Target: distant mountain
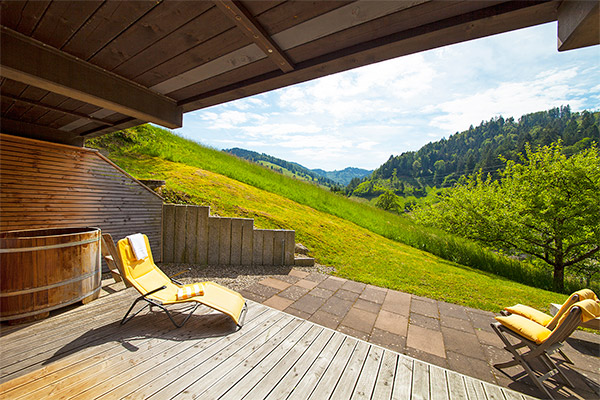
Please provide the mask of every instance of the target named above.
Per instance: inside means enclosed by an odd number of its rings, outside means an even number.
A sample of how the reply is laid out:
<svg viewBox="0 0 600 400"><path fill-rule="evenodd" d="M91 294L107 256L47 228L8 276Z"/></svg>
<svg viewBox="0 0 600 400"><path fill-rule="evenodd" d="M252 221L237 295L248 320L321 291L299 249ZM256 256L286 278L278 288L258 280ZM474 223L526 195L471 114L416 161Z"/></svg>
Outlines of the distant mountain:
<svg viewBox="0 0 600 400"><path fill-rule="evenodd" d="M347 186L353 178L357 178L361 179L371 174L374 171L351 167L348 167L342 170L327 171L320 169L312 169L312 171L320 175L330 179L337 183L342 185Z"/></svg>
<svg viewBox="0 0 600 400"><path fill-rule="evenodd" d="M292 176L298 179L305 180L311 182L315 182L321 185L329 187L338 186L339 183L323 175L317 173L297 163L284 160L265 154L239 148L224 149L223 151L243 159L259 164L277 171L285 175Z"/></svg>

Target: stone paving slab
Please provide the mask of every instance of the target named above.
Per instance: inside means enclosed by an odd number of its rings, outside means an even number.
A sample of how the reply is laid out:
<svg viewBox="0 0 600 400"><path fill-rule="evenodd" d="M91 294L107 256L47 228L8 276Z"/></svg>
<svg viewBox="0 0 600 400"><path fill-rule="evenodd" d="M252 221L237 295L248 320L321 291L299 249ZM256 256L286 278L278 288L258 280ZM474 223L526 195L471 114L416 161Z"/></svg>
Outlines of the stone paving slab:
<svg viewBox="0 0 600 400"><path fill-rule="evenodd" d="M510 354L503 349L502 343L490 326L495 314L490 312L443 302L332 276L292 269L289 274L275 278L268 278L241 291L245 297L326 327L439 366L492 383L511 388L532 396L541 396L538 390L520 367L511 367L501 372L491 365L510 360ZM576 386L575 390L558 385L552 392L557 398L600 399L600 335L577 331L565 342L564 351L576 364L571 367L561 364ZM550 379L547 386L552 388Z"/></svg>

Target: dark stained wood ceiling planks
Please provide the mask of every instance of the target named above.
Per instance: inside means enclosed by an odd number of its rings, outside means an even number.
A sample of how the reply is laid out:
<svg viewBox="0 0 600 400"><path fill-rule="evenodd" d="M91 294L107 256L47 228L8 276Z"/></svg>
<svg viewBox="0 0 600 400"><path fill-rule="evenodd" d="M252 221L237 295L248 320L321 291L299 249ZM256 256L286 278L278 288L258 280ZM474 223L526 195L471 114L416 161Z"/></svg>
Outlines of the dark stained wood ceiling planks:
<svg viewBox="0 0 600 400"><path fill-rule="evenodd" d="M43 16L37 25L31 36L35 39L40 41L48 45L59 49L74 35L78 32L81 27L96 10L102 5L102 1L89 0L80 2L59 1L53 2L50 5L45 11Z"/></svg>
<svg viewBox="0 0 600 400"><path fill-rule="evenodd" d="M154 42L153 44L121 64L112 71L133 80L138 81L134 78L173 58L181 54L186 54L192 48L234 27L234 26L222 12L217 7L211 7L195 18L182 25L172 32L160 39ZM238 32L237 40L241 39L242 35Z"/></svg>
<svg viewBox="0 0 600 400"><path fill-rule="evenodd" d="M88 60L122 33L140 18L157 5L157 1L109 1L104 3L86 22L81 28L62 48L66 52L84 60Z"/></svg>
<svg viewBox="0 0 600 400"><path fill-rule="evenodd" d="M162 3L153 8L93 56L89 61L94 64L111 71L142 51L152 46L159 41L182 26L193 20L212 6L210 2L181 1L172 4Z"/></svg>
<svg viewBox="0 0 600 400"><path fill-rule="evenodd" d="M46 139L57 134L56 142L71 142L146 122L164 121L175 127L178 119L142 105L158 93L177 103L174 113L187 112L376 62L437 47L555 20L563 0L497 1L424 0L404 1L236 1L224 0L204 1L154 0L127 1L0 1L1 25L41 43L59 50L67 57L77 57L83 70L88 65L98 67L97 78L106 79L106 90L125 79L142 98L140 104L133 103L124 88L119 103L96 87L83 94L74 69L72 92L42 80L53 77L40 73L39 81L11 72L3 75L0 83L2 119L15 130L12 134L34 135L36 129L49 131L39 135ZM577 32L577 19L570 15L568 7L563 7L571 32ZM32 63L49 55L42 52ZM13 81L8 76L41 88ZM594 21L595 10L587 21ZM277 56L268 53L269 45ZM24 122L20 134L19 121Z"/></svg>

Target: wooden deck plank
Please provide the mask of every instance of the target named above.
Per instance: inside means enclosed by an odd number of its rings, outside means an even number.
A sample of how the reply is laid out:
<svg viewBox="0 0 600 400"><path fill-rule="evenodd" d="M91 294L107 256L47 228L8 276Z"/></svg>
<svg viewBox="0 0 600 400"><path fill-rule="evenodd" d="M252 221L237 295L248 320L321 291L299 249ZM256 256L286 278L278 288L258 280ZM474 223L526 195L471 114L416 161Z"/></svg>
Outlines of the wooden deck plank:
<svg viewBox="0 0 600 400"><path fill-rule="evenodd" d="M79 360L75 361L69 358L64 358L41 368L4 383L0 387L0 394L4 394L8 392L10 397L18 397L22 391L29 392L36 390L46 385L45 380L54 381L81 371L94 364L102 360L127 351L119 342L123 338L115 335L114 342L108 343L90 348L87 348L78 354Z"/></svg>
<svg viewBox="0 0 600 400"><path fill-rule="evenodd" d="M383 357L384 351L381 347L370 346L368 355L360 372L353 392L351 398L356 400L365 399L371 399L378 376Z"/></svg>
<svg viewBox="0 0 600 400"><path fill-rule="evenodd" d="M416 400L425 400L430 398L429 383L429 366L425 363L418 360L414 360L412 383L412 398Z"/></svg>
<svg viewBox="0 0 600 400"><path fill-rule="evenodd" d="M56 341L64 341L65 335L70 333L74 334L84 328L96 327L104 324L108 321L114 321L114 316L105 312L115 305L109 303L104 307L100 307L98 315L90 313L74 315L70 320L66 320L63 326L56 326L46 325L47 334L43 331L33 334L26 335L21 335L13 340L13 338L8 338L5 340L1 340L3 362L5 366L11 363L13 359L20 361L30 356L43 352L45 347L52 347ZM24 353L23 349L30 347L31 341L41 342L43 338L43 345L32 348Z"/></svg>
<svg viewBox="0 0 600 400"><path fill-rule="evenodd" d="M329 398L334 390L341 375L359 342L355 338L346 337L338 352L328 365L317 385L312 392L312 393L308 391L304 392L299 391L294 394L299 398L320 399Z"/></svg>
<svg viewBox="0 0 600 400"><path fill-rule="evenodd" d="M301 368L299 365L303 355L309 351L318 354L320 353L322 349L332 336L333 332L325 329L317 325L313 325L311 329L303 339L292 348L286 357L278 362L264 377L260 382L253 382L252 386L244 398L249 399L266 398L272 390L282 381L284 376L293 368L297 371Z"/></svg>
<svg viewBox="0 0 600 400"><path fill-rule="evenodd" d="M152 356L145 360L137 363L123 374L113 374L99 384L73 397L83 399L96 398L103 396L115 398L124 396L117 394L115 388L120 387L122 391L131 392L136 386L131 382L136 378L140 378L141 383L146 383L162 375L166 369L197 357L203 357L203 353L210 351L211 346L222 341L231 334L233 325L227 317L223 316L216 324L205 324L199 328L195 326L190 328L192 338L176 344L169 349L161 352L157 345ZM258 317L263 314L253 316L247 321L249 329L257 325Z"/></svg>
<svg viewBox="0 0 600 400"><path fill-rule="evenodd" d="M324 360L329 360L334 356L345 338L341 335L334 334L334 331L326 330L313 345L310 351L305 352L297 363L285 375L273 389L266 398L266 400L275 400L288 398L292 392L292 397L296 397L296 388L303 384L309 387L311 381L316 382L320 376L313 372L317 369L319 364L325 364Z"/></svg>
<svg viewBox="0 0 600 400"><path fill-rule="evenodd" d="M266 321L263 325L264 330L260 330L253 334L247 335L243 335L242 338L205 361L198 366L190 369L184 374L173 380L157 392L148 397L157 399L172 398L187 390L192 386L197 383L202 388L210 386L219 380L222 375L236 364L250 355L255 348L259 347L271 337L276 334L292 322L295 327L297 324L292 317L286 315L282 316L277 315L277 322Z"/></svg>
<svg viewBox="0 0 600 400"><path fill-rule="evenodd" d="M185 346L179 346L179 354L159 363L155 362L144 368L136 368L126 381L119 384L113 380L107 380L104 385L108 390L96 398L105 398L142 397L146 394L140 393L139 389L153 383L153 387L161 387L161 382L168 382L168 378L162 376L167 373L173 375L180 371L184 371L194 365L200 360L205 359L217 353L226 346L233 340L239 339L239 334L235 337L232 335L223 336L215 333L209 337L201 338L192 341ZM259 327L262 322L274 314L264 310L259 314L253 315L249 315L244 326L246 333ZM153 390L149 386L148 391ZM131 394L137 390L139 392Z"/></svg>
<svg viewBox="0 0 600 400"><path fill-rule="evenodd" d="M453 371L447 371L446 376L448 383L449 398L452 400L467 399L467 393L465 383L462 375L457 373Z"/></svg>
<svg viewBox="0 0 600 400"><path fill-rule="evenodd" d="M507 390L503 388L502 391L506 399L507 400L523 400L524 398L522 394L516 392L511 390Z"/></svg>
<svg viewBox="0 0 600 400"><path fill-rule="evenodd" d="M434 365L429 365L430 379L430 388L431 400L449 400L448 387L448 381L444 369Z"/></svg>
<svg viewBox="0 0 600 400"><path fill-rule="evenodd" d="M171 347L177 345L178 342L173 340L174 330L172 324L156 324L156 315L148 315L144 322L136 326L128 324L122 331L125 335L117 340L112 341L113 345L123 347L126 351L116 353L111 356L105 353L91 359L92 363L76 363L86 368L70 368L66 371L62 371L58 377L52 374L23 385L17 392L25 391L25 398L41 398L52 395L53 398L58 398L64 395L70 397L78 394L107 379L106 372L110 369L109 379L114 373L118 377L120 372L125 371L131 366L131 353L135 353L136 366L153 357L154 352L166 351ZM195 318L189 322L189 329L185 334L177 331L180 336L178 340L185 340L197 334L196 328L200 332L209 326L202 318ZM221 325L230 331L233 327L228 318L221 318ZM81 353L64 360L70 362L81 360ZM137 320L144 320L143 316L138 316Z"/></svg>
<svg viewBox="0 0 600 400"><path fill-rule="evenodd" d="M300 319L294 319L278 329L269 330L258 343L254 342L252 346L247 346L242 349L237 351L235 359L229 359L225 360L216 368L211 369L209 374L198 380L174 397L174 399L186 399L202 397L211 397L218 398L223 394L242 377L282 343L292 336L291 341L295 340L295 335L302 326Z"/></svg>
<svg viewBox="0 0 600 400"><path fill-rule="evenodd" d="M67 325L61 328L51 325L49 329L60 329L63 334L59 340L54 341L48 346L44 345L35 347L27 346L30 350L23 353L19 359L9 358L2 355L2 367L0 367L0 383L5 382L35 369L37 364L51 360L52 357L63 357L78 350L80 348L87 345L91 342L113 335L118 329L118 323L113 323L110 327L100 331L99 329L107 321L111 321L111 319L99 318L90 322L84 329L89 329L85 341L78 342L79 347L63 347L79 335L81 331L69 330ZM30 337L30 343L37 338ZM53 349L58 349L54 353ZM94 328L98 331L93 332Z"/></svg>
<svg viewBox="0 0 600 400"><path fill-rule="evenodd" d="M348 338L337 335L334 336L319 356L302 377L300 381L294 386L290 386L288 391L289 395L285 398L302 398L306 399L314 389L322 378L328 367L341 350L344 345L349 343ZM272 399L277 397L268 396Z"/></svg>
<svg viewBox="0 0 600 400"><path fill-rule="evenodd" d="M36 333L47 333L52 332L51 326L63 325L66 320L68 322L69 318L75 315L96 314L94 313L89 313L89 306L84 306L75 308L60 314L60 318L50 318L20 325L0 325L0 344L5 345L9 345L20 338L29 338ZM99 309L101 305L113 301L119 301L118 297L127 295L127 292L122 291L114 296L101 297L93 302L94 310ZM4 339L9 335L8 339Z"/></svg>
<svg viewBox="0 0 600 400"><path fill-rule="evenodd" d="M413 363L413 359L410 358L403 355L399 355L397 366L393 392L392 397L393 400L407 400L411 398L412 386Z"/></svg>
<svg viewBox="0 0 600 400"><path fill-rule="evenodd" d="M233 334L226 337L221 341L210 347L208 351L204 352L199 355L195 353L190 355L190 357L183 361L176 360L164 366L157 366L157 371L161 372L158 377L151 380L145 379L151 375L141 376L131 381L128 384L130 391L125 397L132 399L146 399L171 385L177 380L181 382L182 386L187 382L193 382L194 374L194 370L201 371L206 371L210 368L209 363L214 357L218 357L221 354L231 354L235 352L235 348L230 346L244 346L251 343L252 339L260 335L271 325L279 320L277 313L264 307L259 310L260 315L241 330ZM175 391L177 384L167 389ZM113 398L113 394L109 394L106 398ZM252 309L253 308L249 308L249 315ZM161 398L160 393L156 398Z"/></svg>
<svg viewBox="0 0 600 400"><path fill-rule="evenodd" d="M311 324L300 324L288 337L281 337L280 341L271 340L270 346L264 346L249 357L248 362L241 363L233 369L215 385L207 390L207 395L218 397L220 399L228 399L237 400L245 396L255 384L260 382L271 370L272 372L279 360L285 359L290 350L302 341L311 328ZM237 379L237 383L231 385Z"/></svg>
<svg viewBox="0 0 600 400"><path fill-rule="evenodd" d="M262 361L257 374L253 371L237 383L235 387L221 398L239 399L243 397L251 399L256 398L262 398L266 397L271 389L280 381L282 376L291 368L305 351L311 346L324 330L321 326L308 326L309 329L303 337L294 343L285 343L286 346L292 345L284 357L268 360L266 359ZM269 357L276 354L274 351ZM243 391L238 389L243 387Z"/></svg>
<svg viewBox="0 0 600 400"><path fill-rule="evenodd" d="M505 400L505 396L503 395L503 391L500 387L493 385L490 384L486 382L483 382L484 391L485 391L489 400Z"/></svg>
<svg viewBox="0 0 600 400"><path fill-rule="evenodd" d="M486 400L487 397L483 388L482 382L464 375L465 386L467 390L468 398L474 400Z"/></svg>
<svg viewBox="0 0 600 400"><path fill-rule="evenodd" d="M398 355L390 351L385 351L375 385L372 398L374 400L387 400L391 399L395 374L397 365Z"/></svg>
<svg viewBox="0 0 600 400"><path fill-rule="evenodd" d="M359 341L353 352L340 377L331 396L333 399L350 399L358 381L369 351L370 346L365 342ZM319 395L317 391L315 395Z"/></svg>

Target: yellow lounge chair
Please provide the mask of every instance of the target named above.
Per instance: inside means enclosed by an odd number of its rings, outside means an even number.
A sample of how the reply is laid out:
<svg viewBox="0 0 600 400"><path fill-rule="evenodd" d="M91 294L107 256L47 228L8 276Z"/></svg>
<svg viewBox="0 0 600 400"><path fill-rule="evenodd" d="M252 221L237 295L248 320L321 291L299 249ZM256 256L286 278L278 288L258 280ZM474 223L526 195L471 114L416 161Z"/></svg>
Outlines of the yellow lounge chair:
<svg viewBox="0 0 600 400"><path fill-rule="evenodd" d="M135 300L123 318L120 324L125 324L146 307L157 307L163 310L176 327L182 327L191 316L198 306L202 304L221 312L231 317L238 327L242 327L247 309L246 301L239 293L210 281L188 285L183 285L164 274L154 263L147 235L142 235L145 244L147 256L139 261L135 255L128 237L118 241L118 251L122 265L122 277L124 281L137 289L141 296ZM178 324L165 306L191 302L196 303L182 322ZM141 309L129 316L134 307L140 300L148 303Z"/></svg>
<svg viewBox="0 0 600 400"><path fill-rule="evenodd" d="M500 313L505 316L516 314L526 318L550 330L554 329L562 316L574 304L580 301L588 299L597 301L598 299L595 293L588 289L581 289L581 290L574 292L559 308L556 314L552 316L526 305L519 304L509 307L507 307ZM568 363L573 364L573 363L560 348L555 349L564 359Z"/></svg>
<svg viewBox="0 0 600 400"><path fill-rule="evenodd" d="M554 399L543 383L547 379L557 374L572 388L572 383L549 356L556 351L581 323L600 316L600 304L590 298L574 304L564 313L557 323L555 328L551 330L525 317L515 314L495 317L497 321L490 325L505 345L504 349L512 353L513 359L508 362L494 365L498 370L520 364L538 387L549 398ZM530 364L534 359L538 359L548 368L548 372L539 377ZM515 344L511 343L509 336L520 341ZM529 351L519 352L523 347L528 347Z"/></svg>

